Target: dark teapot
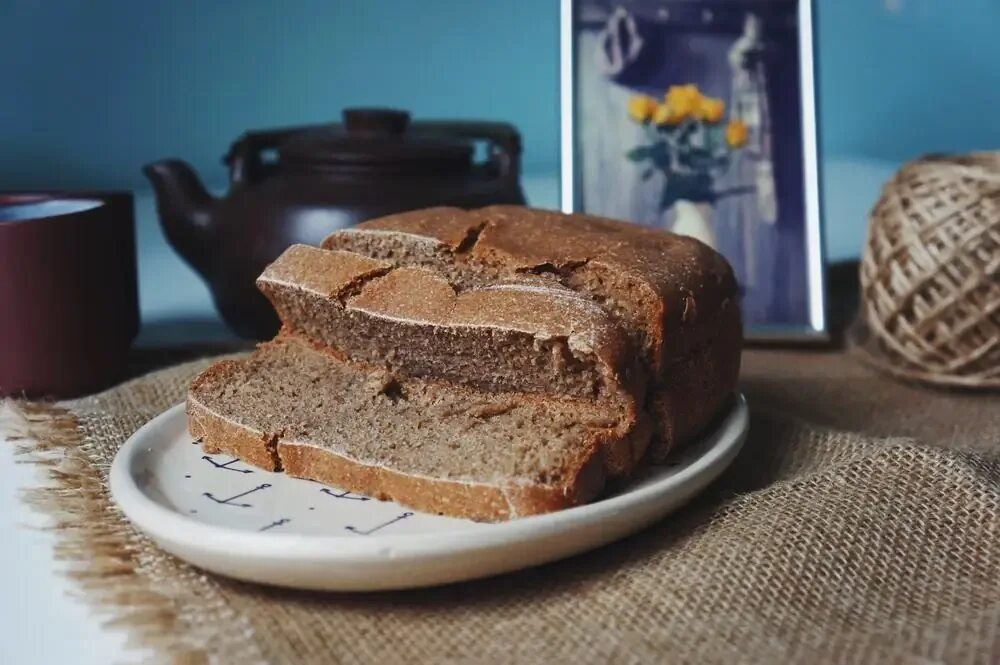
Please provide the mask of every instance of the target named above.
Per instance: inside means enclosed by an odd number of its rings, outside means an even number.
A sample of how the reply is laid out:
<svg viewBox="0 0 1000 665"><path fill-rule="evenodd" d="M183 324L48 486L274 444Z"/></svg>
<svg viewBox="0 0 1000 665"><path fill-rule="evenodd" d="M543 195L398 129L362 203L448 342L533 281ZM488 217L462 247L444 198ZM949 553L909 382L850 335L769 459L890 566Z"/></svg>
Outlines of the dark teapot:
<svg viewBox="0 0 1000 665"><path fill-rule="evenodd" d="M261 271L292 243L319 244L329 232L386 214L441 204L468 208L500 203L521 204L525 202L519 183L521 140L515 128L503 123L428 121L411 121L407 112L384 109L352 109L344 111L342 124L247 132L233 144L224 159L230 170L230 190L225 198L212 198L186 163L167 159L143 167L154 188L163 230L172 245L209 284L217 307L227 324L240 336L264 339L275 335L279 323L271 307L254 285ZM477 163L472 159L476 141L487 144L486 160Z"/></svg>

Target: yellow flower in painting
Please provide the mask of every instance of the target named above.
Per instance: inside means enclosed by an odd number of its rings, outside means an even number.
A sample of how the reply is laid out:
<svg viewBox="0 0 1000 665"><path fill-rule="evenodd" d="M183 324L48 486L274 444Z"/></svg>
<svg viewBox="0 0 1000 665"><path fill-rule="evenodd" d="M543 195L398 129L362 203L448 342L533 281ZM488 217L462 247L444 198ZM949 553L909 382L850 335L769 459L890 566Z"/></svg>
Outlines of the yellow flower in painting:
<svg viewBox="0 0 1000 665"><path fill-rule="evenodd" d="M676 118L678 122L689 117L693 117L697 112L703 97L695 84L687 84L687 85L671 86L667 91L664 98L666 105L670 107L670 113L671 117Z"/></svg>
<svg viewBox="0 0 1000 665"><path fill-rule="evenodd" d="M673 126L678 124L683 120L685 116L675 113L673 108L667 104L658 104L652 118L653 122L657 125L666 125Z"/></svg>
<svg viewBox="0 0 1000 665"><path fill-rule="evenodd" d="M629 116L638 122L643 123L647 122L652 119L659 105L655 99L649 96L643 95L637 95L629 99L627 108Z"/></svg>
<svg viewBox="0 0 1000 665"><path fill-rule="evenodd" d="M703 97L700 102L695 116L699 119L713 124L721 120L725 110L724 102L720 99L707 97Z"/></svg>
<svg viewBox="0 0 1000 665"><path fill-rule="evenodd" d="M725 138L728 145L734 148L738 148L743 146L747 143L748 135L748 129L746 124L739 120L731 120L728 124L725 130Z"/></svg>

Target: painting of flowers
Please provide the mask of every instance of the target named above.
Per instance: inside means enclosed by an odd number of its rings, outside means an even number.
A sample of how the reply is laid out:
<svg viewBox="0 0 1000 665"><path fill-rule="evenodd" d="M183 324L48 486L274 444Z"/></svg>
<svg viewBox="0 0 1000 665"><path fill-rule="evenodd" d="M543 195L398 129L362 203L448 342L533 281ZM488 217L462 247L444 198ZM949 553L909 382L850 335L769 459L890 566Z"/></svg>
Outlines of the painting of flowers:
<svg viewBox="0 0 1000 665"><path fill-rule="evenodd" d="M802 8L809 0L567 0L572 7L574 119L574 209L657 227L696 238L722 252L733 266L739 280L745 321L751 330L784 327L815 328L821 264L818 236L818 207L810 197L805 105L800 46Z"/></svg>
<svg viewBox="0 0 1000 665"><path fill-rule="evenodd" d="M659 171L664 181L659 207L662 212L679 205L713 204L723 197L746 190L718 190L715 176L729 168L731 151L744 147L747 140L747 126L742 120L732 119L722 124L726 103L721 99L704 96L694 84L671 86L660 101L647 95L636 95L628 100L627 113L633 120L646 128L645 143L632 148L625 153L628 160L648 165L640 177L646 181ZM717 244L713 231L699 214L681 215L673 224L673 231L695 237L713 247Z"/></svg>

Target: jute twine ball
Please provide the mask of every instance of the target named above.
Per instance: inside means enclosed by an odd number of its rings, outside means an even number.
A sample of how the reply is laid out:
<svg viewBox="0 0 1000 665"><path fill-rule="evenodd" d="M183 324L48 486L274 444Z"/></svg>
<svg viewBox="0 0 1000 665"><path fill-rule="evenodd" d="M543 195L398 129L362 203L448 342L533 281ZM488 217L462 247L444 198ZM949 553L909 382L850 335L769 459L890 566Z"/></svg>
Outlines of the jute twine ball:
<svg viewBox="0 0 1000 665"><path fill-rule="evenodd" d="M974 387L1000 387L1000 151L959 156L929 156L904 165L884 187L881 197L870 214L868 234L861 264L861 324L865 329L860 342L872 362L898 376L936 383Z"/></svg>

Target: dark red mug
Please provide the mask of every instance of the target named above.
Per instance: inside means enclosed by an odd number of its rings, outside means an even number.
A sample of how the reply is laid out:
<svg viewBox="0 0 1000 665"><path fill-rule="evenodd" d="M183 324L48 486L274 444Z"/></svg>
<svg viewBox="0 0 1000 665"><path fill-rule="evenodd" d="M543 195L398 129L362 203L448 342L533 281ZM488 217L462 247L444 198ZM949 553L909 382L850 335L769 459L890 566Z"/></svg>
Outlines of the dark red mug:
<svg viewBox="0 0 1000 665"><path fill-rule="evenodd" d="M92 392L113 383L124 375L129 348L139 328L133 202L129 193L0 193L0 395L21 395L29 397L70 397Z"/></svg>

